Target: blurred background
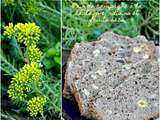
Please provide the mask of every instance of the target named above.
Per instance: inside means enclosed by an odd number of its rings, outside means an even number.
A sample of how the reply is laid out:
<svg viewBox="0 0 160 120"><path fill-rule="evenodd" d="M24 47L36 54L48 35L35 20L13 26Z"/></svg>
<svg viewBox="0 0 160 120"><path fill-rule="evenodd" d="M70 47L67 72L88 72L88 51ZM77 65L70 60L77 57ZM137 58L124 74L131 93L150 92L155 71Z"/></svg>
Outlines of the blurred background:
<svg viewBox="0 0 160 120"><path fill-rule="evenodd" d="M113 31L118 34L121 35L132 37L136 37L138 35L143 35L147 37L147 39L152 40L158 40L159 34L160 34L159 29L159 0L136 0L132 2L131 1L127 2L117 2L114 0L75 0L77 1L69 0L63 0L62 11L62 18L63 20L62 27L63 48L70 48L75 44L73 43L84 41L91 41L96 40L98 36L99 36L106 31L110 30ZM93 15L77 15L77 11L81 11L82 14L86 12L86 11L90 11L89 6L94 6L96 7L98 5L103 5L118 6L118 5L122 6L118 11L122 13L124 13L127 11L132 13L137 10L137 6L138 4L141 8L139 10L139 15L129 16L122 15L118 16L111 16L110 13L116 9L112 8L114 9L107 9L107 7L105 7L100 11L104 13L104 16L99 16L101 17L97 18L103 20L103 17L110 18L112 17L113 19L118 17L119 18L123 19L124 22L99 22L95 19L93 19L91 24L90 21L91 17L94 16L95 12L91 13ZM128 8L132 5L135 6L132 8ZM87 8L88 5L88 10Z"/></svg>

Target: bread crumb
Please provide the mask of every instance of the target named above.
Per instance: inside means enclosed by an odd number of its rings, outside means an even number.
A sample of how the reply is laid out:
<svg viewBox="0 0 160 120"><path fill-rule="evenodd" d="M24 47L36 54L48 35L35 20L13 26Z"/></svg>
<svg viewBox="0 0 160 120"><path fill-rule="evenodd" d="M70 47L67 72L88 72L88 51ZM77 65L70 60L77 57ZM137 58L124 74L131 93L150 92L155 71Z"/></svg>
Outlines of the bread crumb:
<svg viewBox="0 0 160 120"><path fill-rule="evenodd" d="M107 115L111 115L112 113L112 111L110 110L106 110Z"/></svg>
<svg viewBox="0 0 160 120"><path fill-rule="evenodd" d="M146 45L145 44L141 44L140 46L141 48L145 48Z"/></svg>
<svg viewBox="0 0 160 120"><path fill-rule="evenodd" d="M155 99L156 98L156 94L152 94L151 96L147 96L151 99Z"/></svg>
<svg viewBox="0 0 160 120"><path fill-rule="evenodd" d="M72 62L69 62L68 65L69 68L73 67L72 66Z"/></svg>
<svg viewBox="0 0 160 120"><path fill-rule="evenodd" d="M98 86L97 86L94 84L92 84L92 87L97 90L98 90Z"/></svg>
<svg viewBox="0 0 160 120"><path fill-rule="evenodd" d="M160 103L158 102L154 102L153 106L155 107L159 106Z"/></svg>
<svg viewBox="0 0 160 120"><path fill-rule="evenodd" d="M79 48L81 46L78 44L76 44L76 48Z"/></svg>
<svg viewBox="0 0 160 120"><path fill-rule="evenodd" d="M84 88L83 93L87 96L89 96L90 93L85 89Z"/></svg>
<svg viewBox="0 0 160 120"><path fill-rule="evenodd" d="M104 47L103 46L103 50L106 50L108 48Z"/></svg>
<svg viewBox="0 0 160 120"><path fill-rule="evenodd" d="M93 51L94 56L96 57L100 54L100 50L97 49Z"/></svg>
<svg viewBox="0 0 160 120"><path fill-rule="evenodd" d="M159 57L157 61L158 63L159 65L160 63L160 59Z"/></svg>
<svg viewBox="0 0 160 120"><path fill-rule="evenodd" d="M149 57L148 53L147 55L146 53L143 57L144 59L148 59Z"/></svg>
<svg viewBox="0 0 160 120"><path fill-rule="evenodd" d="M134 47L133 50L135 53L139 53L141 51L141 47Z"/></svg>
<svg viewBox="0 0 160 120"><path fill-rule="evenodd" d="M130 69L130 65L128 64L126 64L122 66L124 67L124 68L128 70Z"/></svg>
<svg viewBox="0 0 160 120"><path fill-rule="evenodd" d="M103 70L99 70L95 73L98 73L98 75L102 76L106 73L106 69L101 69Z"/></svg>
<svg viewBox="0 0 160 120"><path fill-rule="evenodd" d="M105 92L104 91L100 91L98 94L103 97L105 97Z"/></svg>
<svg viewBox="0 0 160 120"><path fill-rule="evenodd" d="M100 90L99 95L102 95L103 97L103 91L101 91Z"/></svg>
<svg viewBox="0 0 160 120"><path fill-rule="evenodd" d="M96 79L97 79L96 75L92 74L91 77L91 78Z"/></svg>

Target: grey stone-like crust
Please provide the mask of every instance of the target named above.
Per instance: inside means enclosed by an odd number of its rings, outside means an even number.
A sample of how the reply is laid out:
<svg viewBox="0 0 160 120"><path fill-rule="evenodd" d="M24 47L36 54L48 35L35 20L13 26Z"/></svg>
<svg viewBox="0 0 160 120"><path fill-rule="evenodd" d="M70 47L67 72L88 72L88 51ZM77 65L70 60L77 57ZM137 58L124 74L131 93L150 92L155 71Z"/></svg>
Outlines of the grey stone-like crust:
<svg viewBox="0 0 160 120"><path fill-rule="evenodd" d="M159 74L158 60L155 47L153 43L147 41L143 36L139 36L135 38L130 38L117 35L111 32L106 32L100 37L98 41L87 43L77 43L72 50L68 63L66 71L65 80L65 84L63 93L66 97L70 98L75 97L79 105L80 110L82 115L92 118L100 120L143 120L144 117L158 111L159 79L158 72ZM139 101L143 102L147 105L138 106Z"/></svg>

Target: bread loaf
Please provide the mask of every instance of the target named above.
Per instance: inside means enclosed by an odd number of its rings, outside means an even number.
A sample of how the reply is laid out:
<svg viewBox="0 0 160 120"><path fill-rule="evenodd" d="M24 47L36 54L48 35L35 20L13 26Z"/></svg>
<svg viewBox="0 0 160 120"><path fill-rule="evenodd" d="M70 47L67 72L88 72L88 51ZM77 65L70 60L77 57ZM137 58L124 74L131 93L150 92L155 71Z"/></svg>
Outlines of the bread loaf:
<svg viewBox="0 0 160 120"><path fill-rule="evenodd" d="M69 58L65 76L65 82L63 94L69 98L75 97L76 101L77 101L82 115L86 116L90 118L95 118L101 120L116 120L114 119L123 120L134 120L135 117L138 120L143 120L144 116L153 112L158 112L156 106L154 109L153 104L157 104L158 90L158 80L157 74L159 69L158 67L155 47L153 43L147 41L144 37L140 36L132 39L127 37L120 36L111 32L107 32L100 36L98 41L87 43L77 43L72 50ZM148 111L142 112L139 117L138 115L139 110L135 103L142 99L150 105ZM154 102L147 97L154 95L156 100ZM149 85L152 82L155 86ZM142 87L143 86L148 86L148 88ZM152 90L154 86L156 89ZM135 102L129 103L134 100ZM130 107L129 109L125 106Z"/></svg>

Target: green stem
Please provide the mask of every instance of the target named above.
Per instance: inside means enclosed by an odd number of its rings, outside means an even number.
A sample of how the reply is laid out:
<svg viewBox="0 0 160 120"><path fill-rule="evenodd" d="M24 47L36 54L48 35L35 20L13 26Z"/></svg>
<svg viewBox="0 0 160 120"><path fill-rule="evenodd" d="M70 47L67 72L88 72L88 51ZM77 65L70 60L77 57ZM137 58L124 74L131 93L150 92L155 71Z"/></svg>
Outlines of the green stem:
<svg viewBox="0 0 160 120"><path fill-rule="evenodd" d="M148 39L150 37L148 33L147 28L144 28L144 31Z"/></svg>
<svg viewBox="0 0 160 120"><path fill-rule="evenodd" d="M15 46L17 49L19 53L19 54L24 62L26 62L25 58L21 49L18 43L17 44L17 40L14 38L16 46L15 44Z"/></svg>
<svg viewBox="0 0 160 120"><path fill-rule="evenodd" d="M159 35L159 32L156 31L149 26L146 27L154 34L157 35Z"/></svg>
<svg viewBox="0 0 160 120"><path fill-rule="evenodd" d="M147 24L149 24L147 23L151 20L150 19L155 15L153 14L150 16L145 20L143 18L143 21L141 25L139 26L142 27Z"/></svg>
<svg viewBox="0 0 160 120"><path fill-rule="evenodd" d="M2 64L6 64L9 68L8 69L10 70L5 69L5 67L1 66L0 67L1 69L9 75L13 76L14 72L15 72L19 71L10 63L6 60L7 59L2 56L0 56L1 60L1 62L5 62ZM11 73L10 69L14 71Z"/></svg>
<svg viewBox="0 0 160 120"><path fill-rule="evenodd" d="M56 14L60 15L60 13L54 10L48 6L46 6L41 3L40 2L40 7L50 10L52 13L56 13Z"/></svg>

